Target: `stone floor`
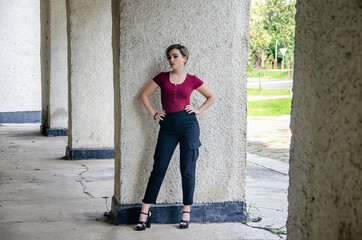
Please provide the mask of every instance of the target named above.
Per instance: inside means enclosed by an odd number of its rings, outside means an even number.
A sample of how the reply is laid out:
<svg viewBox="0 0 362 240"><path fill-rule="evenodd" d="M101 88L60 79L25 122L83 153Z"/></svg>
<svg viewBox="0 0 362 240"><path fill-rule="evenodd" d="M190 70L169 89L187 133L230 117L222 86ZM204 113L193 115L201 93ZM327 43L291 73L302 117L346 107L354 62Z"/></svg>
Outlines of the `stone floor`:
<svg viewBox="0 0 362 240"><path fill-rule="evenodd" d="M289 127L290 123L290 118L289 114L284 116L274 117L248 117L247 125L247 152L263 157L269 158L288 163L289 161L289 153L291 137L291 131Z"/></svg>
<svg viewBox="0 0 362 240"><path fill-rule="evenodd" d="M286 225L287 210L288 164L284 162L249 154L247 159L246 196L250 219L262 216L262 220L254 223L250 221L246 224L238 223L215 223L199 224L191 223L190 228L186 230L179 230L176 225L171 224L165 225L153 224L151 229L141 232L134 231L134 226L116 226L108 223L102 213L110 211L110 203L113 191L114 160L97 160L69 161L64 158L67 137L44 137L39 134L39 124L9 124L0 126L0 239L118 239L283 239L285 235L278 236L265 229L277 229Z"/></svg>

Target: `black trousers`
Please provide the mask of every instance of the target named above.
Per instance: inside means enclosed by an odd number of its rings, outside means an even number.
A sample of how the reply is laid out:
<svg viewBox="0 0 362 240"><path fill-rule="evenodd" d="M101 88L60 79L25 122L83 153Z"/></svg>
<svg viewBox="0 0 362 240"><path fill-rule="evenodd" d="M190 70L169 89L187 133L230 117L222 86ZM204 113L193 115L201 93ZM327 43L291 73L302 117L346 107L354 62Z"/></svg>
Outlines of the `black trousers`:
<svg viewBox="0 0 362 240"><path fill-rule="evenodd" d="M199 125L196 117L194 113L189 114L185 110L175 113L167 113L163 121L158 121L161 127L159 133L155 152L153 169L150 176L143 201L143 203L155 203L163 180L165 175L171 158L178 143L180 144L180 168L182 179L183 203L185 205L190 205L193 203L193 199L195 182L195 173L196 163L199 153L199 148L201 145L199 138L200 132Z"/></svg>

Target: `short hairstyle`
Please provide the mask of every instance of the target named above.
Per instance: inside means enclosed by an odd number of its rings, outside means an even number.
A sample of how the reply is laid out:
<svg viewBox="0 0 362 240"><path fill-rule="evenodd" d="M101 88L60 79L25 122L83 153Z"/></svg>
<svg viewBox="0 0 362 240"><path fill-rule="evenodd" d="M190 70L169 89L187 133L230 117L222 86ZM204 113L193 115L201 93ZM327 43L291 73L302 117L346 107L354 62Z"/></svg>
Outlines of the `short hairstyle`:
<svg viewBox="0 0 362 240"><path fill-rule="evenodd" d="M178 49L183 56L187 58L188 61L188 59L190 54L188 49L184 46L180 44L175 44L171 45L167 48L165 52L167 58L169 53L169 52L174 49Z"/></svg>

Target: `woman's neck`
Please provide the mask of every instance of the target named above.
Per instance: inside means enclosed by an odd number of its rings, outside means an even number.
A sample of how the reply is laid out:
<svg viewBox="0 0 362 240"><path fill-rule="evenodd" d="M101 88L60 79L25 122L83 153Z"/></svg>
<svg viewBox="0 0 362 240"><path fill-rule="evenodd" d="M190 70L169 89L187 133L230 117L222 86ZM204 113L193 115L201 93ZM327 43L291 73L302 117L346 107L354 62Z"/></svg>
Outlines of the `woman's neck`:
<svg viewBox="0 0 362 240"><path fill-rule="evenodd" d="M186 74L186 73L184 68L180 69L174 69L170 72L175 75L182 76Z"/></svg>

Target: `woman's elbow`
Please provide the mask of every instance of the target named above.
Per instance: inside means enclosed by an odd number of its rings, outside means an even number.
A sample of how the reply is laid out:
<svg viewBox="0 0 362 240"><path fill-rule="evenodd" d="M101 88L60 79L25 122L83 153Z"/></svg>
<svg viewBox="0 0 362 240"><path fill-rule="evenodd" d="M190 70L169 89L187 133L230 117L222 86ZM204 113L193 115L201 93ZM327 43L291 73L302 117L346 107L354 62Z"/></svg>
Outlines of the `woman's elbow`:
<svg viewBox="0 0 362 240"><path fill-rule="evenodd" d="M147 96L143 90L139 95L139 98L142 100L146 98Z"/></svg>
<svg viewBox="0 0 362 240"><path fill-rule="evenodd" d="M213 93L210 97L213 103L214 102L216 101L216 95L214 94Z"/></svg>

